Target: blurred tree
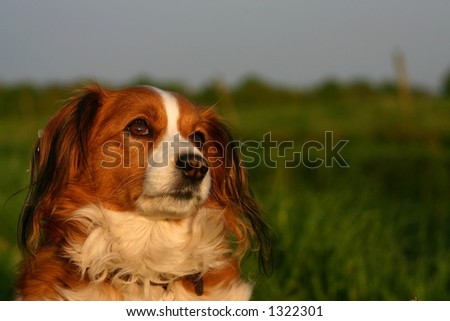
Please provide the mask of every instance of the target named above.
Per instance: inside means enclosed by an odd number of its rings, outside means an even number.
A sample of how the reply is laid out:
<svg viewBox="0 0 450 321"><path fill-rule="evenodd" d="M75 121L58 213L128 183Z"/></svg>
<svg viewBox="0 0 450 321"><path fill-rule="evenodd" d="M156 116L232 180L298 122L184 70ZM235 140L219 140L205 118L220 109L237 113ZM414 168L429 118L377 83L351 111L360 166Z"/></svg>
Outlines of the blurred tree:
<svg viewBox="0 0 450 321"><path fill-rule="evenodd" d="M377 86L378 91L382 94L391 96L396 94L398 90L395 82L391 80L386 80L382 82Z"/></svg>
<svg viewBox="0 0 450 321"><path fill-rule="evenodd" d="M215 86L213 81L210 81L200 88L197 93L195 99L196 102L202 105L211 105L215 104L220 101L219 100Z"/></svg>
<svg viewBox="0 0 450 321"><path fill-rule="evenodd" d="M450 98L450 68L449 68L443 78L442 89L442 95L447 98Z"/></svg>
<svg viewBox="0 0 450 321"><path fill-rule="evenodd" d="M369 81L365 79L360 78L354 80L349 84L347 89L348 93L348 97L349 96L355 99L371 99L377 94L375 88Z"/></svg>
<svg viewBox="0 0 450 321"><path fill-rule="evenodd" d="M297 89L286 88L285 86L280 86L270 83L258 76L254 75L249 75L240 82L232 93L236 102L241 103L298 103L302 97L301 91Z"/></svg>
<svg viewBox="0 0 450 321"><path fill-rule="evenodd" d="M140 74L130 81L129 85L132 86L146 85L150 85L155 84L155 80L146 74Z"/></svg>
<svg viewBox="0 0 450 321"><path fill-rule="evenodd" d="M273 95L274 88L259 77L254 75L249 75L244 79L240 82L234 92L235 97L239 101L245 102L256 101L264 101Z"/></svg>
<svg viewBox="0 0 450 321"><path fill-rule="evenodd" d="M333 78L330 78L325 80L320 84L319 84L315 91L318 98L328 99L332 100L342 98L344 93L344 89L342 85L338 80Z"/></svg>
<svg viewBox="0 0 450 321"><path fill-rule="evenodd" d="M39 95L39 92L36 87L29 83L22 83L8 88L4 88L4 89L0 98L0 115L4 116L15 115L19 115L23 117L31 117L35 115L36 111L36 102Z"/></svg>

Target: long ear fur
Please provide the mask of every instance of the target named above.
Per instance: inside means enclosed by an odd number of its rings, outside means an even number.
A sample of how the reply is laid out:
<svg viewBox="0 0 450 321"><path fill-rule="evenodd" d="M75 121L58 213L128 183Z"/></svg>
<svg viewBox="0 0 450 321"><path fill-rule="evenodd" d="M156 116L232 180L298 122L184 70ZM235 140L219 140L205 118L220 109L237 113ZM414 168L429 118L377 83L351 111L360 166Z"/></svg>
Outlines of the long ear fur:
<svg viewBox="0 0 450 321"><path fill-rule="evenodd" d="M241 164L241 160L238 151L238 144L233 139L228 128L212 109L204 109L204 119L208 119L204 125L211 137L217 140L212 142L209 146L215 155L210 155L214 158L218 156L223 156L223 160L219 160L220 166L213 163L211 172L213 183L211 193L216 202L227 208L227 220L229 229L235 239L237 245L236 253L239 258L243 257L248 249L258 252L260 268L266 273L270 273L271 268L272 251L271 234L270 229L262 216L262 212L253 195L248 182L247 171ZM208 149L204 152L208 153Z"/></svg>
<svg viewBox="0 0 450 321"><path fill-rule="evenodd" d="M39 245L49 241L42 238L41 228L46 217L51 215L63 190L70 180L86 168L86 153L89 136L89 129L101 104L101 95L103 91L99 86L94 84L85 88L77 97L70 99L66 105L49 122L41 134L35 146L31 166L30 184L27 198L23 208L19 222L18 231L19 246L23 254L34 254Z"/></svg>

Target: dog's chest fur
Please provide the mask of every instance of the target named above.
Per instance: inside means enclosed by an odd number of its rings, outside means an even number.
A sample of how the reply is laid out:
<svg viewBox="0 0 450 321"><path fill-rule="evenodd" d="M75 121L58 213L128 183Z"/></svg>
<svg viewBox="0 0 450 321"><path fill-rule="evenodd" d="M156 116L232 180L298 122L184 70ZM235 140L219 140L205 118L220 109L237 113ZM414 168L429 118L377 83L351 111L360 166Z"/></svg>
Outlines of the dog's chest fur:
<svg viewBox="0 0 450 321"><path fill-rule="evenodd" d="M184 277L194 275L203 275L211 271L229 268L229 249L224 246L226 237L222 213L218 210L202 209L195 215L182 220L152 220L137 214L128 212L117 212L94 206L89 206L76 211L71 219L77 221L87 229L87 238L82 244L67 239L68 245L65 250L72 263L78 266L83 277L91 281L89 285L79 290L59 290L64 299L98 300L119 299L132 300L159 300L164 299L187 300L193 299L210 300L246 300L250 298L251 286L245 282L238 280L232 284L216 284L215 289L206 288L201 296L186 290L182 281Z"/></svg>

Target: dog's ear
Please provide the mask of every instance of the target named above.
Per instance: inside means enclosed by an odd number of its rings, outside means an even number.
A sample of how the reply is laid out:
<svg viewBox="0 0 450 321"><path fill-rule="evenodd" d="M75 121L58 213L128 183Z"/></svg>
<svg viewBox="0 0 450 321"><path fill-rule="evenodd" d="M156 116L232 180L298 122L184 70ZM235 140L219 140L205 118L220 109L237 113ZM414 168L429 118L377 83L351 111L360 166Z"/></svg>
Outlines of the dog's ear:
<svg viewBox="0 0 450 321"><path fill-rule="evenodd" d="M249 250L258 252L260 267L267 273L271 268L271 234L270 229L263 217L261 209L254 197L248 182L247 170L241 163L238 141L234 141L227 126L212 109L204 109L203 114L204 124L206 131L210 136L204 146L204 152L210 162L212 179L211 198L221 206L226 208L226 217L228 230L232 233L232 237L236 245L236 255L241 259Z"/></svg>
<svg viewBox="0 0 450 321"><path fill-rule="evenodd" d="M75 97L68 100L65 106L52 118L44 129L40 132L38 140L35 145L31 165L30 184L27 198L22 210L18 228L19 247L24 254L32 254L40 243L47 241L42 238L41 228L46 217L50 216L57 204L59 197L70 179L76 179L87 167L86 155L91 126L102 103L103 88L95 84L86 87Z"/></svg>

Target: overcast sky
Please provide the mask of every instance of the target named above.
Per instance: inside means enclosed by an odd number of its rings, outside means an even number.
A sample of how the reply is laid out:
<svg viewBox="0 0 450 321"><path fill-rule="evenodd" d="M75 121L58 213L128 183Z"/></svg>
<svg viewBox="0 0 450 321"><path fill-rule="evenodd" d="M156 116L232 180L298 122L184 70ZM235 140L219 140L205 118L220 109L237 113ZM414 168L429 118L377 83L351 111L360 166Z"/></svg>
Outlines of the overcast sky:
<svg viewBox="0 0 450 321"><path fill-rule="evenodd" d="M270 0L229 1L195 0L190 1L76 0L0 0L0 82L30 80L42 83L53 81L68 81L81 78L95 78L119 84L123 84L139 75L148 75L159 80L180 80L191 86L201 85L215 77L221 77L231 85L247 74L258 74L273 82L298 86L308 86L330 76L345 80L364 77L377 81L394 78L391 58L396 47L404 52L410 77L414 83L436 90L445 72L450 66L450 0L308 0L286 1Z"/></svg>

